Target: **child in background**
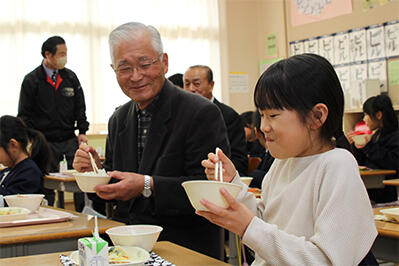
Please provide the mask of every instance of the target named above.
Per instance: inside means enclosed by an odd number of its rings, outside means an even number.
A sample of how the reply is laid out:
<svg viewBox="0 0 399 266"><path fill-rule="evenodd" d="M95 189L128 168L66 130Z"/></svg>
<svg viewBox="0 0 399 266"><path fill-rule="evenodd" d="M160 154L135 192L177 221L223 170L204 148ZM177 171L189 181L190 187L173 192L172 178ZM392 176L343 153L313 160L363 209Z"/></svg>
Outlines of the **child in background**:
<svg viewBox="0 0 399 266"><path fill-rule="evenodd" d="M261 144L257 138L256 136L255 127L256 117L257 113L254 111L247 111L240 114L241 119L244 127L245 135L247 146L248 156L253 157L258 157L262 158L265 154L265 148Z"/></svg>
<svg viewBox="0 0 399 266"><path fill-rule="evenodd" d="M348 141L353 145L354 153L359 165L365 166L372 169L392 169L397 171L398 174L384 177L387 179L399 178L399 138L398 121L395 115L391 100L387 95L381 94L383 95L374 96L366 100L363 105L364 120L366 124L374 133L370 139L366 138L366 143L363 145L356 145L352 138L355 133L352 131L347 134ZM391 186L386 186L385 188L379 189L367 189L370 199L376 203L383 203L392 201L396 201L398 196L395 187Z"/></svg>
<svg viewBox="0 0 399 266"><path fill-rule="evenodd" d="M261 199L256 199L241 182L233 164L220 150L217 156L211 152L202 163L209 179L214 179L215 163L220 159L223 164L223 177L225 181L243 185L242 189L236 200L224 189L219 190L229 204L229 208L221 208L204 199L200 202L210 211L197 211L197 213L212 222L235 233L242 238L243 243L255 251L256 255L253 265L355 265L361 263L378 264L370 251L377 234L370 202L361 178L356 160L350 152L345 149L351 147L342 132L342 121L344 106L343 91L334 69L325 58L313 54L302 54L277 62L265 71L257 82L254 95L255 104L262 116L261 129L265 135L268 148L275 161L263 180Z"/></svg>
<svg viewBox="0 0 399 266"><path fill-rule="evenodd" d="M265 155L262 157L262 161L259 164L256 169L249 173L249 176L253 177L253 179L250 184L250 187L255 188L261 188L262 183L263 179L270 168L274 160L269 151L266 144L266 138L264 134L260 129L261 123L261 117L258 111L256 111L255 126L254 130L255 130L256 137L260 144L264 147L265 151Z"/></svg>
<svg viewBox="0 0 399 266"><path fill-rule="evenodd" d="M0 118L0 162L7 167L0 172L0 195L23 194L29 194L42 193L43 183L43 175L47 173L47 169L49 162L49 148L44 136L38 131L28 128L21 119L7 115Z"/></svg>

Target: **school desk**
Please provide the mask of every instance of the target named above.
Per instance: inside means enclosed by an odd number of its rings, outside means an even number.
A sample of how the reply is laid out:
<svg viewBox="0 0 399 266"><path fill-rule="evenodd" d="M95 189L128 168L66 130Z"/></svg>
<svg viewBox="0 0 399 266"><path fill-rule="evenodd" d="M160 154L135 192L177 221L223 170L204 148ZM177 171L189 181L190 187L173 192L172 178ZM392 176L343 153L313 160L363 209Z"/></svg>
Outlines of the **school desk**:
<svg viewBox="0 0 399 266"><path fill-rule="evenodd" d="M384 180L383 183L383 184L387 186L387 185L391 186L395 186L397 191L398 196L399 194L399 179L392 179L388 180Z"/></svg>
<svg viewBox="0 0 399 266"><path fill-rule="evenodd" d="M81 192L75 180L75 177L69 174L62 174L58 173L54 174L52 173L44 176L44 187L48 189L55 190L57 191L57 207L60 208L64 208L64 192Z"/></svg>
<svg viewBox="0 0 399 266"><path fill-rule="evenodd" d="M71 213L77 217L65 222L43 224L27 225L21 226L0 228L0 258L41 254L53 252L58 252L66 250L73 250L77 249L77 239L86 236L91 236L94 229L94 217L80 213L67 210L50 207L44 207ZM98 218L98 223L99 233L104 234L107 229L112 227L124 225L124 224L116 221Z"/></svg>
<svg viewBox="0 0 399 266"><path fill-rule="evenodd" d="M399 223L388 222L384 221L375 221L376 226L378 233L378 235L373 245L372 250L375 257L389 261L392 261L399 264ZM380 214L380 210L385 208L375 208L373 210L375 215ZM387 208L392 208L391 206Z"/></svg>
<svg viewBox="0 0 399 266"><path fill-rule="evenodd" d="M392 170L372 169L360 169L359 171L362 179L367 189L368 188L380 188L384 187L383 180L384 180L386 175L392 175L396 174L396 170Z"/></svg>
<svg viewBox="0 0 399 266"><path fill-rule="evenodd" d="M189 249L167 241L160 241L155 244L153 251L164 259L176 265L193 265L222 266L226 266L230 265L224 262L199 253ZM0 265L18 265L41 266L46 266L61 265L59 258L60 254L68 255L72 252L69 251L65 252L60 252L44 254L41 255L27 256L12 258L0 259Z"/></svg>

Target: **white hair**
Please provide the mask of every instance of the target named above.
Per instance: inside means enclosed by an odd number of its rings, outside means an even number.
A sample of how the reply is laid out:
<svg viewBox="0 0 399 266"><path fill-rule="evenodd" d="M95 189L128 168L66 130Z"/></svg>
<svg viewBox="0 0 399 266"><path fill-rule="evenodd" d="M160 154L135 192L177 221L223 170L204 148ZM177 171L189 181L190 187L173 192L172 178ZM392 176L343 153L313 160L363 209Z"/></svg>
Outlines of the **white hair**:
<svg viewBox="0 0 399 266"><path fill-rule="evenodd" d="M137 22L129 22L119 26L112 31L109 36L109 43L111 60L114 65L114 47L122 41L134 40L138 40L138 38L142 33L146 32L150 33L152 41L152 45L155 51L159 54L163 54L163 46L160 34L156 28L150 25L145 25L141 23ZM162 62L162 57L160 59Z"/></svg>

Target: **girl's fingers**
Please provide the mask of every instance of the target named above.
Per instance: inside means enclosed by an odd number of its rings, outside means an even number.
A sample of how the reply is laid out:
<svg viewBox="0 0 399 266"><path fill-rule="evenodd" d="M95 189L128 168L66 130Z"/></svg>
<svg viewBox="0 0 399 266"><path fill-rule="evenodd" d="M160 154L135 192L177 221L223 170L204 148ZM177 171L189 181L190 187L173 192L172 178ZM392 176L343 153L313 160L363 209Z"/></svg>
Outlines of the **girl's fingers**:
<svg viewBox="0 0 399 266"><path fill-rule="evenodd" d="M235 209L237 208L239 204L237 200L224 188L222 188L221 187L220 192L222 195L226 200L230 208Z"/></svg>

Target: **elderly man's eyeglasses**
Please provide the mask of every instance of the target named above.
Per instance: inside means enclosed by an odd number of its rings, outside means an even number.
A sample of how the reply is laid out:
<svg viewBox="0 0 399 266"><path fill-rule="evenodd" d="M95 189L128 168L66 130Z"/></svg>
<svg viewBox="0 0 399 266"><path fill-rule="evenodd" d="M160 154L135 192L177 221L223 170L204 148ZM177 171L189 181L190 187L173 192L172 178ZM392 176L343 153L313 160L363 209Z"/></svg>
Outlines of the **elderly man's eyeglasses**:
<svg viewBox="0 0 399 266"><path fill-rule="evenodd" d="M149 70L153 64L154 64L159 60L162 55L162 52L157 58L153 59L148 59L140 61L136 66L126 64L122 65L115 69L114 69L117 75L120 76L128 76L132 74L134 69L139 73L142 74Z"/></svg>

